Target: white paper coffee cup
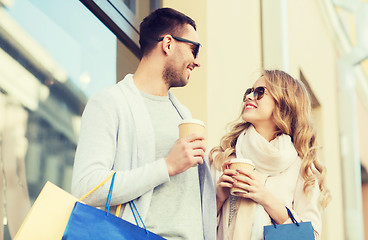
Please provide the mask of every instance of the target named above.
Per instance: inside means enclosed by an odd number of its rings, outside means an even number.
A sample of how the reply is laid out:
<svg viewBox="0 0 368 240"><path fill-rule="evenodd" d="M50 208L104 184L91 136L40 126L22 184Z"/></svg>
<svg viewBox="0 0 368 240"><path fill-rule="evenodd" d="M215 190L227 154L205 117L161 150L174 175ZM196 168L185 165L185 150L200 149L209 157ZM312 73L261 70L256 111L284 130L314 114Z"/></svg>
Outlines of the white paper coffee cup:
<svg viewBox="0 0 368 240"><path fill-rule="evenodd" d="M206 127L206 126L201 120L195 119L185 119L178 125L179 129L179 138L181 138L185 137L194 133L199 133L205 135ZM193 167L199 166L198 165L198 164L194 164ZM203 140L204 144L207 145L205 140Z"/></svg>
<svg viewBox="0 0 368 240"><path fill-rule="evenodd" d="M194 133L198 133L205 134L206 125L200 120L196 119L184 119L179 125L179 136L180 138L185 137Z"/></svg>
<svg viewBox="0 0 368 240"><path fill-rule="evenodd" d="M233 160L232 158L229 168L233 170L241 169L244 170L254 170L255 168L255 166L252 160L243 158L234 158ZM242 189L236 187L232 187L230 190L231 195L237 196L240 194L246 193L246 191Z"/></svg>

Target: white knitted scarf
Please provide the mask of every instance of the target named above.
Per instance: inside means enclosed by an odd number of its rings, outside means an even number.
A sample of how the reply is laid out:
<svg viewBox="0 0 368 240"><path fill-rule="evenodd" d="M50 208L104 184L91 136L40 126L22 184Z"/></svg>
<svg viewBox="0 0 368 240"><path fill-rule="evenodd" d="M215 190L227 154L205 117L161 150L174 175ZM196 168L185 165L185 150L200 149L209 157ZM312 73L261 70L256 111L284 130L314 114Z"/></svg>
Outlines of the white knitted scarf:
<svg viewBox="0 0 368 240"><path fill-rule="evenodd" d="M284 134L277 137L269 142L255 130L255 129L252 125L242 133L240 135L237 140L236 149L236 156L239 158L247 158L253 161L257 170L258 171L269 176L277 175L289 167L296 160L298 155L292 142L290 136Z"/></svg>

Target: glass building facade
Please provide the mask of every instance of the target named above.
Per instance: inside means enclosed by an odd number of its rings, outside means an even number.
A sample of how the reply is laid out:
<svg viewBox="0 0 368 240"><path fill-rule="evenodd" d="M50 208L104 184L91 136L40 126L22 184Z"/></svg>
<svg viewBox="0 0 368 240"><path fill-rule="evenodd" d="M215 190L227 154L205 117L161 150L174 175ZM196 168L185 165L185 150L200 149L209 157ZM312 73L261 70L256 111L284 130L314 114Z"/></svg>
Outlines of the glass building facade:
<svg viewBox="0 0 368 240"><path fill-rule="evenodd" d="M55 0L0 0L0 167L0 179L2 180L0 196L0 218L4 223L0 225L1 239L9 240L14 237L24 218L46 182L49 181L70 192L74 155L77 144L81 115L89 98L103 89L114 84L126 74L135 70L139 61L138 34L138 22L152 10L159 6L159 1L146 1L138 2L134 0L108 1L99 6L93 1ZM133 29L127 29L122 25L113 28L114 22L122 19L127 19L125 25L133 26ZM115 12L107 11L106 8L115 9ZM119 15L119 20L113 17ZM121 56L117 57L118 52Z"/></svg>

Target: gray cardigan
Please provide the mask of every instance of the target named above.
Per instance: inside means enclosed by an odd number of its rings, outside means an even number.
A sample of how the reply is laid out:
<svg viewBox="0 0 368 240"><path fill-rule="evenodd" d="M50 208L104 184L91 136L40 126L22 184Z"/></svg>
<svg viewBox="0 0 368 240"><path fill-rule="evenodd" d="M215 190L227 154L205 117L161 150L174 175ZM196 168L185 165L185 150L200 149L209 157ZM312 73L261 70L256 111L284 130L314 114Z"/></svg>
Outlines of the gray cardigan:
<svg viewBox="0 0 368 240"><path fill-rule="evenodd" d="M82 196L94 187L114 171L117 171L111 205L124 204L120 216L125 220L135 223L131 210L124 203L134 200L140 214L144 221L148 210L154 187L164 183L170 181L166 164L164 159L155 160L155 143L154 132L150 117L143 100L133 81L133 75L129 74L117 84L103 91L89 100L83 113L79 140L75 158L72 182L72 194L78 197ZM215 189L212 182L209 168L206 162L198 167L201 193L201 198L204 239L212 240L216 238L216 210ZM105 206L109 185L108 183L86 198L85 202L94 206ZM190 118L192 114L176 98L169 90L169 97L175 107L183 118Z"/></svg>

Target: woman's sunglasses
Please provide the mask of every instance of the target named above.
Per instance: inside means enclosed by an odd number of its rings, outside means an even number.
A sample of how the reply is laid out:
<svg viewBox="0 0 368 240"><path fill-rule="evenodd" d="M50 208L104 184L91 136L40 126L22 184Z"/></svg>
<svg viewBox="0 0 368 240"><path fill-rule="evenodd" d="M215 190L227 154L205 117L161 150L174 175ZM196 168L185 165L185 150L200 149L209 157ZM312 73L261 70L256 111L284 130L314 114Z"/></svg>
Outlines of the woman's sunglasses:
<svg viewBox="0 0 368 240"><path fill-rule="evenodd" d="M180 42L183 42L188 43L192 45L192 53L195 59L198 55L201 47L202 45L200 43L196 42L186 39L180 37L174 36L171 35L172 38ZM162 38L157 39L157 41L161 41L165 38L164 37L160 37Z"/></svg>
<svg viewBox="0 0 368 240"><path fill-rule="evenodd" d="M261 87L253 88L248 88L245 92L243 99L243 102L245 102L247 98L247 95L252 94L250 93L254 92L254 97L257 101L258 100L262 99L265 93L266 87L260 86Z"/></svg>

